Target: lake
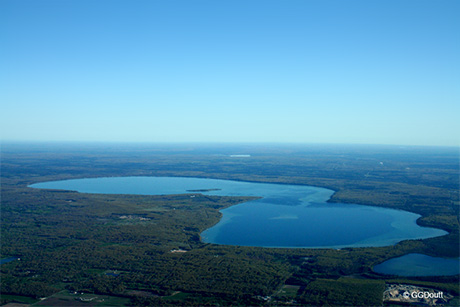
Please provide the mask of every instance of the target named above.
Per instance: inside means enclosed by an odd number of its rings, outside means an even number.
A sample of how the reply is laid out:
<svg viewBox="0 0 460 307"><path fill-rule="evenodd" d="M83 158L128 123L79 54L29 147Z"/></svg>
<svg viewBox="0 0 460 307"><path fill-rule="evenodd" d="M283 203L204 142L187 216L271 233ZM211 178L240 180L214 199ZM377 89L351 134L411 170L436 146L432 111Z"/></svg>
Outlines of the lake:
<svg viewBox="0 0 460 307"><path fill-rule="evenodd" d="M6 263L10 262L21 259L17 257L7 257L9 258L0 259L0 265Z"/></svg>
<svg viewBox="0 0 460 307"><path fill-rule="evenodd" d="M451 258L431 257L426 255L413 253L414 254L408 254L401 257L393 258L375 266L374 266L373 270L378 273L390 275L409 276L443 276L456 275L460 273L460 258Z"/></svg>
<svg viewBox="0 0 460 307"><path fill-rule="evenodd" d="M39 183L29 186L34 188L71 190L83 193L160 195L194 193L222 196L258 196L263 198L250 201L221 210L223 216L221 221L201 234L202 241L217 244L268 247L310 248L329 248L387 246L408 239L421 239L445 235L443 230L418 226L416 222L420 215L404 211L353 204L327 203L334 191L325 188L297 185L260 183L200 178L170 177L106 177L69 180Z"/></svg>

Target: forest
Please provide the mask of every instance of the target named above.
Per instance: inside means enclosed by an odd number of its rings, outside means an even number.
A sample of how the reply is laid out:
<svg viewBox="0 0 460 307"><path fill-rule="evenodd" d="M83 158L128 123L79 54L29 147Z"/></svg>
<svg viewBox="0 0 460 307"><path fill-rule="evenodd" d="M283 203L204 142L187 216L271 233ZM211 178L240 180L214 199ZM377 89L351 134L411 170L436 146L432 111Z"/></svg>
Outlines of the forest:
<svg viewBox="0 0 460 307"><path fill-rule="evenodd" d="M432 256L459 257L459 148L327 145L169 144L107 144L43 143L29 144L2 144L1 161L1 259L13 257L20 259L1 264L1 303L18 302L29 304L54 306L129 305L135 306L182 305L330 305L371 306L382 305L382 295L386 284L394 282L427 286L447 292L455 297L449 304L455 307L459 302L459 276L403 277L377 274L371 270L373 266L386 260L411 253L421 253ZM27 185L45 181L108 176L180 176L310 185L335 190L330 202L352 203L400 209L420 214L419 225L445 229L449 235L422 240L405 240L393 246L337 249L292 249L228 246L202 243L200 233L218 222L221 217L219 210L253 199L249 197L208 196L192 190L189 194L160 196L80 193L73 191L32 189Z"/></svg>

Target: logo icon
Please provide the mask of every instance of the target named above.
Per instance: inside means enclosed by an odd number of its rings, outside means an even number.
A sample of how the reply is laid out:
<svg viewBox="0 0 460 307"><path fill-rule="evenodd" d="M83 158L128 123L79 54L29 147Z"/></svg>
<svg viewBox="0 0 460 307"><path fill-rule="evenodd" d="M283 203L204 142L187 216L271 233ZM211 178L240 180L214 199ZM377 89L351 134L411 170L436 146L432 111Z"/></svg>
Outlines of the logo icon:
<svg viewBox="0 0 460 307"><path fill-rule="evenodd" d="M410 295L411 294L407 291L406 290L403 294L403 296L405 299L409 299Z"/></svg>

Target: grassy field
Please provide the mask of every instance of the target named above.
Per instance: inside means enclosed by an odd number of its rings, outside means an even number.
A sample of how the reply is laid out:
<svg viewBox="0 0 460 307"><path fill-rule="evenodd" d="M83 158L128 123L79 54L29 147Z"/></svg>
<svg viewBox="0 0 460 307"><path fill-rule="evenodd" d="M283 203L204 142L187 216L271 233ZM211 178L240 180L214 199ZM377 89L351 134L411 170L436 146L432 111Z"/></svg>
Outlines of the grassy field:
<svg viewBox="0 0 460 307"><path fill-rule="evenodd" d="M127 298L117 297L105 295L100 295L84 293L83 294L66 290L63 290L32 305L35 306L99 306L125 306L129 304L130 300Z"/></svg>

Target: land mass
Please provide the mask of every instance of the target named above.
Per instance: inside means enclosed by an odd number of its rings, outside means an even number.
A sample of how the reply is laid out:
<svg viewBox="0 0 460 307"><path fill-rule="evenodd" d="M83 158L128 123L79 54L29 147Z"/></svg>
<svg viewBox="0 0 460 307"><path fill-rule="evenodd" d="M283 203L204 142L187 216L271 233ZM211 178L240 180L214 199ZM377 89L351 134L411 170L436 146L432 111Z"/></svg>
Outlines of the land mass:
<svg viewBox="0 0 460 307"><path fill-rule="evenodd" d="M335 305L382 305L384 291L391 284L406 284L444 291L451 305L459 305L459 276L402 278L377 274L371 270L375 264L409 253L422 253L432 256L459 257L459 171L458 148L436 148L376 146L303 146L297 145L263 146L241 145L213 146L145 145L19 144L2 144L1 200L1 258L17 257L21 260L1 264L1 282L2 303L17 302L53 305L83 304L140 305L203 305L207 304L278 305L288 304ZM30 189L27 185L46 181L107 176L181 176L307 185L329 188L335 191L330 201L378 206L404 210L420 214L419 225L445 229L449 235L423 240L408 240L388 247L331 249L281 249L216 245L203 243L200 239L200 233L218 222L221 217L219 210L254 198L247 197L227 197L193 194L157 196L85 194L69 191ZM246 159L234 159L228 156L232 152L250 152ZM187 192L207 192L201 189Z"/></svg>
<svg viewBox="0 0 460 307"><path fill-rule="evenodd" d="M215 189L201 189L191 190L187 190L187 192L199 192L197 193L207 192L218 191L222 189L217 189L217 188Z"/></svg>

